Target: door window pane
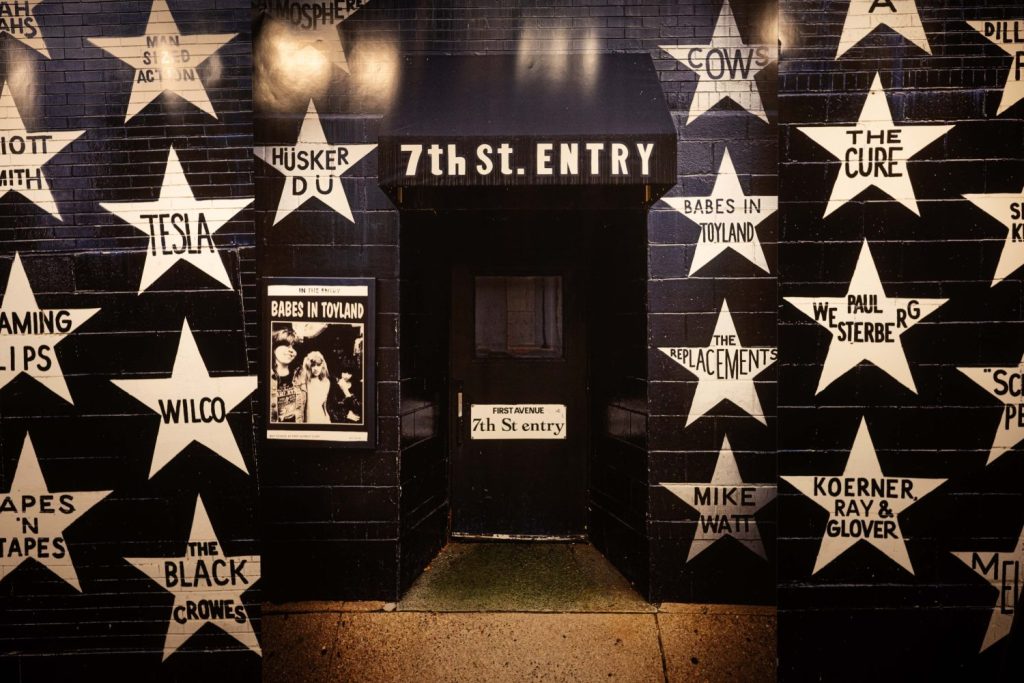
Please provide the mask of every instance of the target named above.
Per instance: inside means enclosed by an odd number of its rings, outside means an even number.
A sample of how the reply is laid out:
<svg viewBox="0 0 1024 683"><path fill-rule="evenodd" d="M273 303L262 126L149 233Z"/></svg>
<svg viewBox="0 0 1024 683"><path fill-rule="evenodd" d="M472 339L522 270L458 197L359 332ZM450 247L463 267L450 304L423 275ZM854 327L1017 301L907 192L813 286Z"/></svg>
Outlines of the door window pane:
<svg viewBox="0 0 1024 683"><path fill-rule="evenodd" d="M487 276L475 278L475 347L477 357L498 355L526 358L556 358L562 356L563 343L562 332L562 278L555 276L531 276L503 277Z"/></svg>

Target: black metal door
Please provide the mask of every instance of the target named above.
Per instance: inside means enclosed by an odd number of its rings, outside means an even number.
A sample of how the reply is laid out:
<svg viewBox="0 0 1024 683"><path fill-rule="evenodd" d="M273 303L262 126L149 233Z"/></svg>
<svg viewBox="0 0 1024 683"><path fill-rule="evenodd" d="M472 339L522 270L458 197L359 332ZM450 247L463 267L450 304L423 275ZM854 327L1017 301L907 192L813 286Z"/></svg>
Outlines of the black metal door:
<svg viewBox="0 0 1024 683"><path fill-rule="evenodd" d="M578 232L565 224L565 213L510 221L482 214L464 235L453 257L451 354L452 402L452 534L458 536L571 537L585 533L587 418L585 308L582 259L586 255Z"/></svg>

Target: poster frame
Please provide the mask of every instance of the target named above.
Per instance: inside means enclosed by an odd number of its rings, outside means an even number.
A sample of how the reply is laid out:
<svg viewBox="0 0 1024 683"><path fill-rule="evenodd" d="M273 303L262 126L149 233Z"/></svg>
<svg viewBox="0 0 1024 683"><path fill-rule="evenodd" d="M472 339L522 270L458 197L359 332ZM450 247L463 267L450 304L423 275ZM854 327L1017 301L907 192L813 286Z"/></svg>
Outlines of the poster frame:
<svg viewBox="0 0 1024 683"><path fill-rule="evenodd" d="M304 277L269 276L261 278L259 291L260 295L259 309L261 314L260 333L260 361L261 435L263 443L306 448L375 449L377 436L376 403L376 278ZM348 429L339 429L348 425L332 424L321 429L312 428L280 427L281 423L272 423L272 387L271 376L274 366L274 345L272 339L274 324L283 322L280 318L276 321L271 314L271 301L288 295L303 300L313 297L309 294L281 294L281 288L318 288L352 287L366 289L364 294L349 294L346 298L363 298L364 314L360 319L363 325L363 339L361 356L362 404L362 430L353 425ZM338 295L320 294L321 298L331 298ZM355 324L350 322L341 321L333 324Z"/></svg>

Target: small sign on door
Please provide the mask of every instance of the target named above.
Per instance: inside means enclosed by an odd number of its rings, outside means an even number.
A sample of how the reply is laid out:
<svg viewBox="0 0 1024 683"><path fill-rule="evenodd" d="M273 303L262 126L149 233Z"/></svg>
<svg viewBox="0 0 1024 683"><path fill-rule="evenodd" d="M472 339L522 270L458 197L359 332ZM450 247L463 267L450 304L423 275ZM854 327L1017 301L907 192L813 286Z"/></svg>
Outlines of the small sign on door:
<svg viewBox="0 0 1024 683"><path fill-rule="evenodd" d="M559 404L473 404L470 411L471 423L470 427L471 439L489 440L526 439L562 440L566 438L566 406Z"/></svg>

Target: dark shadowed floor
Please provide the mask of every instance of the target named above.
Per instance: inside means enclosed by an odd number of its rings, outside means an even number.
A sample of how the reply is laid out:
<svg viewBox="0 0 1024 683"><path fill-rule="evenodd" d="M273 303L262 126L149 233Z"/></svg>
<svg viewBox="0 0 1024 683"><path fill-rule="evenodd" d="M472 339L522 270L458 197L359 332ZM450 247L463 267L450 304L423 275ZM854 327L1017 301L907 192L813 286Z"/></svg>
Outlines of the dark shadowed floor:
<svg viewBox="0 0 1024 683"><path fill-rule="evenodd" d="M624 612L653 613L657 610L642 598L608 560L591 545L584 543L454 543L448 545L416 582L398 604L399 611L550 612Z"/></svg>

